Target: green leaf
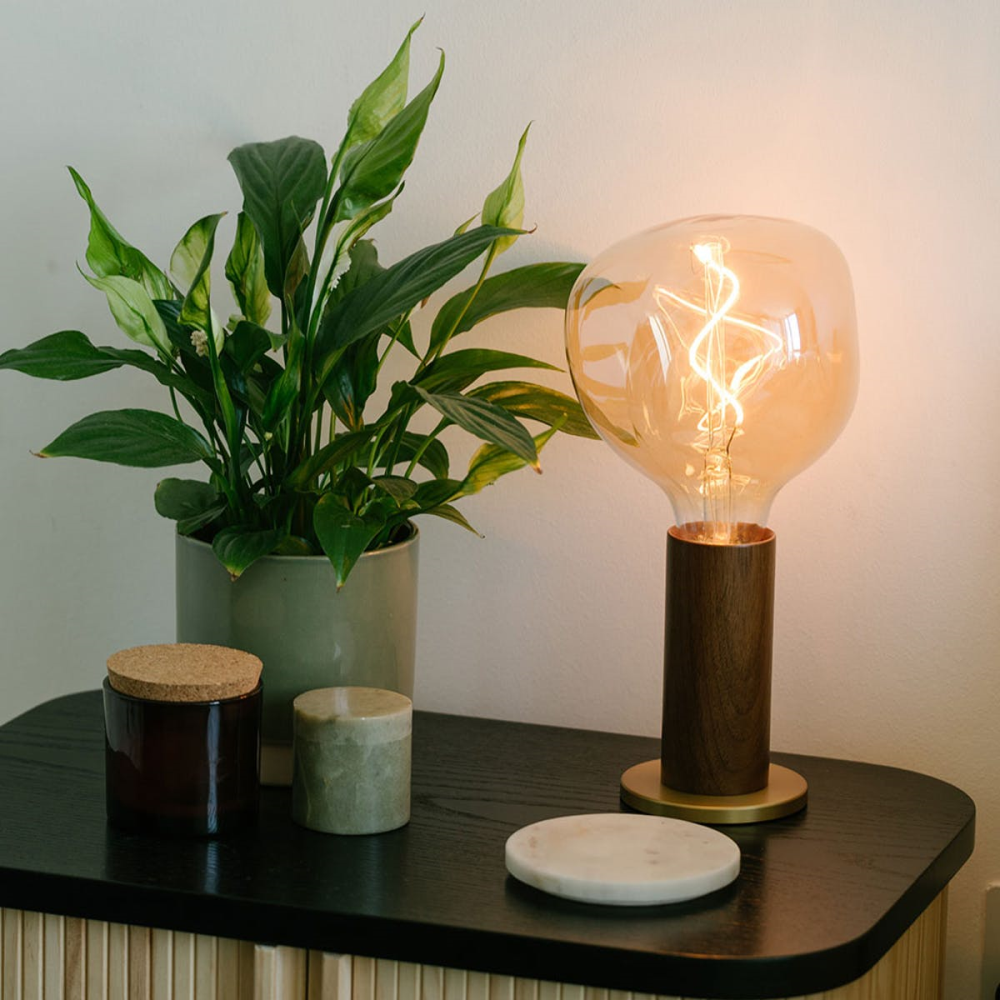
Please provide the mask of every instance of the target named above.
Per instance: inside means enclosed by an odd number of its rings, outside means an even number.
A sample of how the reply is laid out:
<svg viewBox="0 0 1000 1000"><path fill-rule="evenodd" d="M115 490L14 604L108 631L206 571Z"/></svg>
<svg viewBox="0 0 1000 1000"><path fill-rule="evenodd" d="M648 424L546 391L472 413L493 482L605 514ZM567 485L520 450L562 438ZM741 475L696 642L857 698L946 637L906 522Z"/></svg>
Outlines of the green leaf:
<svg viewBox="0 0 1000 1000"><path fill-rule="evenodd" d="M329 374L335 361L334 352L367 335L379 330L408 311L459 273L488 247L497 237L508 231L487 227L479 227L466 233L452 237L416 252L375 275L335 303L326 311L319 327L316 342L316 357L322 361L320 383Z"/></svg>
<svg viewBox="0 0 1000 1000"><path fill-rule="evenodd" d="M457 351L444 355L433 362L413 380L412 384L421 386L429 392L459 392L487 372L512 368L536 368L552 370L559 370L556 366L521 355L496 350L475 348Z"/></svg>
<svg viewBox="0 0 1000 1000"><path fill-rule="evenodd" d="M351 106L348 117L348 126L342 146L345 150L354 145L374 138L405 106L408 84L410 44L412 36L423 20L422 16L418 21L413 24L392 60L379 76L367 86L361 95Z"/></svg>
<svg viewBox="0 0 1000 1000"><path fill-rule="evenodd" d="M376 331L353 343L339 355L331 372L322 384L322 391L337 418L351 430L362 427L365 404L376 389L378 362L378 348L381 331ZM350 265L330 294L330 302L334 303L385 270L378 262L375 246L370 240L359 240L349 251Z"/></svg>
<svg viewBox="0 0 1000 1000"><path fill-rule="evenodd" d="M420 355L416 348L413 338L412 329L408 320L401 325L397 338L397 342L403 346L412 356L420 360ZM390 335L395 335L395 331Z"/></svg>
<svg viewBox="0 0 1000 1000"><path fill-rule="evenodd" d="M463 481L447 479L435 479L419 484L413 498L422 512L427 512L457 497L462 495Z"/></svg>
<svg viewBox="0 0 1000 1000"><path fill-rule="evenodd" d="M432 406L447 419L485 441L496 444L516 454L537 469L538 458L535 444L531 436L521 424L500 407L486 401L456 394L444 393L432 394L418 386L413 387L423 400Z"/></svg>
<svg viewBox="0 0 1000 1000"><path fill-rule="evenodd" d="M332 289L328 301L330 308L341 300L350 292L362 286L376 276L384 272L385 268L378 261L377 249L371 240L363 239L353 244L348 251L348 266Z"/></svg>
<svg viewBox="0 0 1000 1000"><path fill-rule="evenodd" d="M428 471L437 479L447 479L449 471L449 460L447 449L437 438L430 440L417 463ZM397 463L409 462L423 445L428 435L410 432L405 432L402 438L397 456Z"/></svg>
<svg viewBox="0 0 1000 1000"><path fill-rule="evenodd" d="M202 392L207 400L207 412L211 412L215 404L215 392L212 372L206 352L199 354L191 339L195 332L181 324L180 317L181 302L176 300L156 300L154 304L165 326L171 346L185 372L187 379Z"/></svg>
<svg viewBox="0 0 1000 1000"><path fill-rule="evenodd" d="M437 71L429 84L404 108L387 122L384 128L369 140L352 148L344 158L341 174L341 185L337 198L337 212L332 222L353 218L369 206L389 195L398 185L413 159L416 148L444 70L445 58L442 52Z"/></svg>
<svg viewBox="0 0 1000 1000"><path fill-rule="evenodd" d="M364 516L358 516L345 508L338 497L327 493L319 499L314 511L313 526L322 547L335 570L338 590L342 587L357 560L385 524L385 516L377 508Z"/></svg>
<svg viewBox="0 0 1000 1000"><path fill-rule="evenodd" d="M308 458L289 474L287 481L290 488L300 490L309 488L321 476L329 472L335 471L338 466L352 458L366 445L370 442L375 432L374 428L365 428L360 430L339 435L330 443Z"/></svg>
<svg viewBox="0 0 1000 1000"><path fill-rule="evenodd" d="M495 481L501 476L525 467L527 463L517 456L502 448L492 445L484 445L473 455L467 475L462 484L462 496L478 492ZM549 439L556 433L556 428L551 428L534 437L535 448L540 452Z"/></svg>
<svg viewBox="0 0 1000 1000"><path fill-rule="evenodd" d="M240 371L245 374L251 371L272 347L272 334L267 330L247 320L241 320L226 339L224 350L225 354L232 358Z"/></svg>
<svg viewBox="0 0 1000 1000"><path fill-rule="evenodd" d="M230 527L218 533L213 542L213 551L235 581L254 561L270 553L282 543L286 533L278 529L259 530L243 527Z"/></svg>
<svg viewBox="0 0 1000 1000"><path fill-rule="evenodd" d="M364 471L356 466L352 466L344 470L336 483L335 492L346 501L348 506L352 511L360 512L366 498L370 496L371 492L372 481Z"/></svg>
<svg viewBox="0 0 1000 1000"><path fill-rule="evenodd" d="M429 349L435 350L447 334L454 336L471 329L480 322L494 315L521 308L552 308L565 309L569 294L577 277L586 265L574 263L548 262L527 265L487 278L476 293L474 288L458 293L442 305L432 325Z"/></svg>
<svg viewBox="0 0 1000 1000"><path fill-rule="evenodd" d="M284 294L286 273L303 231L311 220L326 185L326 158L321 146L316 142L293 136L272 142L247 144L234 149L229 157L244 196L244 211L256 228L263 246L265 278L271 293L280 298Z"/></svg>
<svg viewBox="0 0 1000 1000"><path fill-rule="evenodd" d="M412 499L418 487L417 483L412 480L403 477L391 475L376 476L372 481L374 485L395 499L399 505Z"/></svg>
<svg viewBox="0 0 1000 1000"><path fill-rule="evenodd" d="M174 418L158 412L140 409L125 409L114 411L102 411L89 415L68 428L39 453L42 457L78 457L136 467L158 467L214 459L214 451L198 432Z"/></svg>
<svg viewBox="0 0 1000 1000"><path fill-rule="evenodd" d="M126 242L115 229L97 205L87 184L74 168L68 167L78 192L88 205L90 212L91 224L86 257L88 264L98 277L120 276L139 282L151 298L173 298L174 292L167 277L140 251Z"/></svg>
<svg viewBox="0 0 1000 1000"><path fill-rule="evenodd" d="M198 481L169 478L159 482L155 490L154 499L155 508L161 516L178 522L178 532L183 535L190 534L214 520L226 510L226 501L211 484Z"/></svg>
<svg viewBox="0 0 1000 1000"><path fill-rule="evenodd" d="M179 317L181 322L213 334L216 352L221 351L226 335L212 312L210 305L210 292L211 284L210 265L214 250L214 238L218 223L225 212L205 217L194 224L183 237L171 258L171 268L175 275L187 275L190 283L183 285L187 290Z"/></svg>
<svg viewBox="0 0 1000 1000"><path fill-rule="evenodd" d="M94 287L104 292L111 312L119 328L133 341L157 349L165 355L170 353L170 343L164 323L145 288L139 283L123 276L94 277L84 274L85 279Z"/></svg>
<svg viewBox="0 0 1000 1000"><path fill-rule="evenodd" d="M172 371L166 364L140 350L94 346L85 335L78 331L59 331L21 349L11 349L0 356L0 369L16 370L34 377L65 381L81 379L123 366L133 367L153 375L161 384L177 390L189 398L211 402L211 395L207 395L192 381Z"/></svg>
<svg viewBox="0 0 1000 1000"><path fill-rule="evenodd" d="M102 349L94 346L84 334L78 331L67 330L54 333L35 342L22 349L11 349L0 355L0 370L9 369L40 378L67 381L81 379L119 367L125 362L111 357Z"/></svg>
<svg viewBox="0 0 1000 1000"><path fill-rule="evenodd" d="M301 234L296 241L285 272L285 279L283 291L283 298L290 308L295 304L295 297L304 279L308 273L310 264L308 252Z"/></svg>
<svg viewBox="0 0 1000 1000"><path fill-rule="evenodd" d="M481 216L483 224L518 229L522 227L525 200L523 182L520 170L520 165L530 125L530 122L520 138L514 162L508 175L501 184L488 195L484 203ZM514 236L498 241L497 248L498 252L502 252L513 244L518 237Z"/></svg>
<svg viewBox="0 0 1000 1000"><path fill-rule="evenodd" d="M459 510L450 504L442 504L438 506L422 512L428 514L439 517L459 525L474 534L481 538L486 537L474 528Z"/></svg>
<svg viewBox="0 0 1000 1000"><path fill-rule="evenodd" d="M576 399L558 391L530 383L517 381L505 381L483 385L470 390L469 395L495 403L510 413L519 417L537 420L550 426L557 425L559 430L570 435L594 439L600 439Z"/></svg>
<svg viewBox="0 0 1000 1000"><path fill-rule="evenodd" d="M304 348L304 338L294 325L289 339L287 356L284 371L272 384L263 408L262 421L264 430L270 432L288 415L292 406L298 398L300 389Z"/></svg>
<svg viewBox="0 0 1000 1000"><path fill-rule="evenodd" d="M363 211L348 225L343 242L346 247L352 247L372 228L390 214L395 202L404 190L405 184L401 182L397 189L386 199L371 206Z"/></svg>
<svg viewBox="0 0 1000 1000"><path fill-rule="evenodd" d="M172 252L170 260L170 271L179 288L186 293L195 282L208 246L214 239L214 232L221 214L204 217L191 225Z"/></svg>
<svg viewBox="0 0 1000 1000"><path fill-rule="evenodd" d="M174 372L165 364L141 350L94 346L85 335L78 331L60 331L39 340L23 349L11 349L0 356L0 369L16 370L34 377L65 381L77 380L124 366L132 367L152 374L161 384L178 390L188 398L211 402L211 394L207 395L192 381Z"/></svg>
<svg viewBox="0 0 1000 1000"><path fill-rule="evenodd" d="M350 345L340 357L330 376L323 382L322 391L337 418L349 429L356 430L363 426L365 404L376 388L379 357L378 353L379 335L373 334Z"/></svg>
<svg viewBox="0 0 1000 1000"><path fill-rule="evenodd" d="M276 555L299 556L312 556L318 554L315 548L305 539L299 536L289 535L281 541L273 551Z"/></svg>
<svg viewBox="0 0 1000 1000"><path fill-rule="evenodd" d="M225 274L232 287L234 296L244 318L250 322L263 327L271 313L271 299L264 273L264 257L259 235L256 228L245 212L239 212L237 219L237 228L233 246L225 264Z"/></svg>

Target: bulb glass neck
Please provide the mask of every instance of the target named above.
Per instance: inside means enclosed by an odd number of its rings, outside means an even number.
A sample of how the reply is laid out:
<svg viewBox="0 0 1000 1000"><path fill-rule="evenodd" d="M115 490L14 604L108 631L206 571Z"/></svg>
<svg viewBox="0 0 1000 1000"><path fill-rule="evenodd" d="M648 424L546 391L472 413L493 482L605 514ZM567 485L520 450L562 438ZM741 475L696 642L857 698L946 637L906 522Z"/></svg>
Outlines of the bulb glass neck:
<svg viewBox="0 0 1000 1000"><path fill-rule="evenodd" d="M672 526L669 530L670 536L680 541L699 544L731 546L736 545L752 545L770 542L775 536L773 530L759 524L746 522L729 523L725 522L691 521Z"/></svg>

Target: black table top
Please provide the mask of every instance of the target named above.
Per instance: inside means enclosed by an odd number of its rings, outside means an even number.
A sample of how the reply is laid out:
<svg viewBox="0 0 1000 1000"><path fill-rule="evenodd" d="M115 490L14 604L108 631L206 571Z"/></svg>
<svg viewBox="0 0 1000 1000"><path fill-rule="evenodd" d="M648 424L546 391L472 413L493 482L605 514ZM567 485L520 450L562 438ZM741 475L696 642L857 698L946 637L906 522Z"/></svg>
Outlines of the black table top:
<svg viewBox="0 0 1000 1000"><path fill-rule="evenodd" d="M646 738L424 713L415 714L412 821L402 830L371 837L335 837L308 831L290 821L290 792L265 788L257 830L220 841L170 841L125 834L107 827L104 816L102 707L97 691L56 698L0 728L0 905L302 947L628 990L725 998L785 996L834 988L865 974L950 880L972 852L975 806L965 793L941 781L901 769L779 753L773 759L801 771L810 784L809 806L797 816L764 824L725 828L743 850L742 872L735 883L698 901L651 908L608 908L559 900L518 883L504 869L504 842L514 829L556 815L619 810L618 783L622 769L658 754L658 741Z"/></svg>

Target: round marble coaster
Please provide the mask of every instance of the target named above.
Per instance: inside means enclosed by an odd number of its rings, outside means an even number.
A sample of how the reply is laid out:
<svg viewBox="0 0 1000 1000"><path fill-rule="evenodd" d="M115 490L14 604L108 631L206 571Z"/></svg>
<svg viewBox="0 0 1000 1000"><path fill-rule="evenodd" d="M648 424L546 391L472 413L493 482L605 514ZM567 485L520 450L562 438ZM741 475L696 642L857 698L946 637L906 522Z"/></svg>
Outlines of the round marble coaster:
<svg viewBox="0 0 1000 1000"><path fill-rule="evenodd" d="M612 905L651 905L683 901L701 896L731 883L740 870L740 850L733 840L714 829L681 820L644 815L609 813L559 817L527 826L513 834L506 843L506 868L515 878L543 891L568 899Z"/></svg>

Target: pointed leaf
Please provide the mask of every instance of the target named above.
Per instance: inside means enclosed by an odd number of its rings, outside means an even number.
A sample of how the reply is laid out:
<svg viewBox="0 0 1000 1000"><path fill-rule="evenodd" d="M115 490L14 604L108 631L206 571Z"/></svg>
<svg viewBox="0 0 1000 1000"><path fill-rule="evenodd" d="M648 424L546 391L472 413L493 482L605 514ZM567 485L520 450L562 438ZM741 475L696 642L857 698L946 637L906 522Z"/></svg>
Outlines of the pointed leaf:
<svg viewBox="0 0 1000 1000"><path fill-rule="evenodd" d="M353 147L344 159L341 174L341 184L334 221L353 218L369 206L387 196L397 187L414 156L416 148L444 70L445 59L442 52L437 71L429 84L404 108L390 120L381 131L368 141Z"/></svg>
<svg viewBox="0 0 1000 1000"><path fill-rule="evenodd" d="M286 533L278 529L259 530L242 527L233 527L222 530L215 538L212 547L218 559L229 572L232 578L236 579L256 560L271 553L283 540Z"/></svg>
<svg viewBox="0 0 1000 1000"><path fill-rule="evenodd" d="M439 480L435 479L419 484L413 498L422 512L427 512L453 499L462 495L463 481L447 479Z"/></svg>
<svg viewBox="0 0 1000 1000"><path fill-rule="evenodd" d="M457 524L481 538L486 537L475 529L458 509L449 504L442 504L438 506L422 512L428 514L439 517Z"/></svg>
<svg viewBox="0 0 1000 1000"><path fill-rule="evenodd" d="M198 276L206 250L214 238L214 234L219 220L224 213L204 217L191 225L174 249L170 259L170 271L179 288L187 294Z"/></svg>
<svg viewBox="0 0 1000 1000"><path fill-rule="evenodd" d="M247 320L242 320L235 327L232 332L226 339L224 347L225 354L232 358L240 371L245 374L251 371L257 364L272 348L272 334L267 330Z"/></svg>
<svg viewBox="0 0 1000 1000"><path fill-rule="evenodd" d="M376 476L372 481L374 485L395 499L397 503L401 504L413 498L414 494L418 488L418 484L412 480L403 477L391 475Z"/></svg>
<svg viewBox="0 0 1000 1000"><path fill-rule="evenodd" d="M151 298L172 298L174 293L169 281L160 269L153 264L143 253L126 242L111 224L95 202L88 186L76 170L68 167L78 192L88 205L91 218L91 225L86 255L87 263L98 277L121 276L139 282Z"/></svg>
<svg viewBox="0 0 1000 1000"><path fill-rule="evenodd" d="M95 277L84 275L85 279L94 287L104 292L111 312L119 328L133 341L158 349L164 354L170 354L170 343L163 321L144 287L137 282L121 276Z"/></svg>
<svg viewBox="0 0 1000 1000"><path fill-rule="evenodd" d="M84 334L78 331L68 330L54 333L35 342L22 349L12 349L0 354L0 370L8 369L19 371L34 377L66 381L81 379L120 367L123 361L109 357L103 349L94 346Z"/></svg>
<svg viewBox="0 0 1000 1000"><path fill-rule="evenodd" d="M350 430L358 430L364 423L364 412L366 403L376 389L379 358L378 351L379 335L373 334L350 345L340 357L330 376L324 382L322 388L323 394L338 419Z"/></svg>
<svg viewBox="0 0 1000 1000"><path fill-rule="evenodd" d="M501 408L487 401L449 393L432 394L418 386L413 386L416 393L446 418L481 439L501 446L514 453L537 468L537 452L532 437L522 425Z"/></svg>
<svg viewBox="0 0 1000 1000"><path fill-rule="evenodd" d="M250 322L263 327L271 313L271 299L264 273L264 257L259 235L256 228L245 212L239 212L237 219L237 228L233 246L225 264L225 274L232 287L234 296L244 318Z"/></svg>
<svg viewBox="0 0 1000 1000"><path fill-rule="evenodd" d="M271 293L280 298L284 292L286 272L302 233L311 219L327 185L326 158L321 145L312 141L293 136L272 142L247 144L234 149L229 157L244 196L244 211L256 228L263 246L266 282Z"/></svg>
<svg viewBox="0 0 1000 1000"><path fill-rule="evenodd" d="M508 231L488 227L479 227L468 232L422 249L382 271L348 293L325 312L317 334L316 345L317 358L322 359L321 381L328 375L333 363L331 357L335 350L380 329L407 312L457 274L482 253L498 236Z"/></svg>
<svg viewBox="0 0 1000 1000"><path fill-rule="evenodd" d="M519 417L537 420L550 426L557 425L559 430L571 435L595 439L600 437L591 425L577 399L552 389L525 382L505 381L483 385L470 390L469 395L495 403L510 413Z"/></svg>
<svg viewBox="0 0 1000 1000"><path fill-rule="evenodd" d="M336 496L327 494L321 497L314 510L313 526L322 547L334 568L336 576L338 589L342 587L355 563L384 525L385 518L380 511L361 517L347 510Z"/></svg>
<svg viewBox="0 0 1000 1000"><path fill-rule="evenodd" d="M517 456L495 445L484 445L473 455L466 478L463 480L462 495L474 494L494 482L501 476L525 467L527 463ZM551 428L534 437L534 441L537 451L541 452L542 448L556 432L556 428Z"/></svg>
<svg viewBox="0 0 1000 1000"><path fill-rule="evenodd" d="M218 223L225 212L205 217L194 224L181 240L171 259L171 267L175 274L189 275L189 284L181 285L187 290L179 317L181 322L213 334L216 353L221 351L225 340L225 333L210 307L210 295L211 281L210 266L214 250L214 238Z"/></svg>
<svg viewBox="0 0 1000 1000"><path fill-rule="evenodd" d="M59 331L23 348L10 350L0 356L0 370L15 370L35 377L66 381L81 379L126 365L152 374L161 384L176 389L187 397L210 403L212 396L204 394L196 384L172 371L162 362L141 350L94 346L85 335L78 331Z"/></svg>
<svg viewBox="0 0 1000 1000"><path fill-rule="evenodd" d="M556 366L521 355L496 350L475 348L457 351L444 355L433 362L413 380L412 384L421 386L429 392L458 392L470 385L477 379L488 372L512 368L536 368L552 370L559 370Z"/></svg>
<svg viewBox="0 0 1000 1000"><path fill-rule="evenodd" d="M575 263L548 262L527 265L487 278L478 291L467 289L457 294L442 305L432 325L430 347L433 351L447 335L454 336L471 329L480 322L496 314L522 308L552 308L565 309L569 294L584 265Z"/></svg>
<svg viewBox="0 0 1000 1000"><path fill-rule="evenodd" d="M139 409L125 409L114 411L103 411L89 415L68 428L39 453L42 457L78 457L136 467L158 467L214 459L214 451L198 432L174 418L158 412Z"/></svg>
<svg viewBox="0 0 1000 1000"><path fill-rule="evenodd" d="M410 44L412 36L423 20L422 16L409 30L403 42L391 61L378 77L367 86L361 95L351 106L348 117L348 127L343 143L344 149L373 138L404 108L407 96Z"/></svg>
<svg viewBox="0 0 1000 1000"><path fill-rule="evenodd" d="M339 435L330 443L318 451L292 471L286 479L291 489L299 490L308 489L320 476L336 470L338 466L352 458L366 445L370 442L375 432L374 428L364 428L360 430Z"/></svg>
<svg viewBox="0 0 1000 1000"><path fill-rule="evenodd" d="M418 464L427 470L437 479L447 479L449 471L449 459L447 450L443 444L435 438L422 451ZM423 445L428 435L410 432L406 432L402 438L396 459L398 463L409 462Z"/></svg>
<svg viewBox="0 0 1000 1000"><path fill-rule="evenodd" d="M520 169L520 165L530 125L530 122L520 138L514 161L509 174L499 186L486 197L481 216L483 224L518 229L522 226L524 210L524 189ZM498 241L498 252L502 252L513 244L518 237L514 236Z"/></svg>
<svg viewBox="0 0 1000 1000"><path fill-rule="evenodd" d="M263 408L262 423L265 431L273 431L288 414L292 405L298 398L301 382L304 336L294 327L289 339L286 364L281 376L272 384Z"/></svg>
<svg viewBox="0 0 1000 1000"><path fill-rule="evenodd" d="M169 478L159 482L154 493L154 507L161 516L177 521L179 533L185 535L197 530L214 520L226 510L226 501L211 484L198 481Z"/></svg>

